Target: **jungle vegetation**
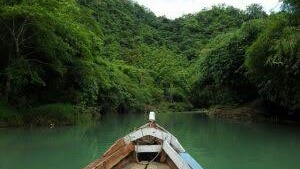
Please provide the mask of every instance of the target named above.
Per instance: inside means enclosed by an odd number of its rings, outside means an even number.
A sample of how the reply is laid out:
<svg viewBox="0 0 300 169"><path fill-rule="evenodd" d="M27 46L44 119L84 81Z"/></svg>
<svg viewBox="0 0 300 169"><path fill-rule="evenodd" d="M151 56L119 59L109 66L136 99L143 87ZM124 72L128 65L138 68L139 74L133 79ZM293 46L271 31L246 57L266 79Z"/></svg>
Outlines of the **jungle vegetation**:
<svg viewBox="0 0 300 169"><path fill-rule="evenodd" d="M72 124L93 119L104 113L142 112L152 110L182 111L219 105L240 105L256 99L260 99L291 112L300 112L300 4L298 0L284 0L281 11L267 14L258 3L250 5L245 11L222 4L172 20L162 17L157 17L148 9L130 0L0 0L0 121L12 123L57 123Z"/></svg>

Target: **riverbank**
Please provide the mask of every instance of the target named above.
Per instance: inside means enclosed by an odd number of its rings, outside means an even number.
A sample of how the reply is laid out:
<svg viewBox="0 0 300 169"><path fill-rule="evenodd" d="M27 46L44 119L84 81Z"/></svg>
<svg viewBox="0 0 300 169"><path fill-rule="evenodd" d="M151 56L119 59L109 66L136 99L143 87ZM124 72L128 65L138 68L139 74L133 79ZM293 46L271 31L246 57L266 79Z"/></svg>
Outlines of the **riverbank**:
<svg viewBox="0 0 300 169"><path fill-rule="evenodd" d="M18 109L12 107L3 100L0 100L0 128L7 127L35 126L40 127L48 127L52 128L57 126L61 126L91 123L99 119L100 115L99 111L95 108L89 108L76 105L67 104L59 103L42 105L37 107ZM206 115L214 119L231 120L241 122L263 122L270 123L268 122L277 123L295 123L300 124L300 117L297 116L297 113L292 114L273 106L268 105L260 100L256 100L245 104L233 106L216 105L206 109L185 112L188 113L194 113ZM170 107L162 106L159 112L175 112L171 111Z"/></svg>
<svg viewBox="0 0 300 169"><path fill-rule="evenodd" d="M100 115L95 108L89 108L68 104L60 103L48 104L35 107L26 108L18 109L11 107L5 100L0 100L0 127L8 127L31 126L39 126L48 127L52 128L56 126L64 126L69 125L90 123L98 119L99 119Z"/></svg>
<svg viewBox="0 0 300 169"><path fill-rule="evenodd" d="M298 114L296 113L287 113L286 110L276 107L270 107L270 105L266 105L263 101L259 100L256 100L242 105L232 106L221 106L219 105L211 107L206 111L202 111L207 115L212 118L220 119L224 119L242 122L260 122L285 123L295 123L300 124L300 118Z"/></svg>

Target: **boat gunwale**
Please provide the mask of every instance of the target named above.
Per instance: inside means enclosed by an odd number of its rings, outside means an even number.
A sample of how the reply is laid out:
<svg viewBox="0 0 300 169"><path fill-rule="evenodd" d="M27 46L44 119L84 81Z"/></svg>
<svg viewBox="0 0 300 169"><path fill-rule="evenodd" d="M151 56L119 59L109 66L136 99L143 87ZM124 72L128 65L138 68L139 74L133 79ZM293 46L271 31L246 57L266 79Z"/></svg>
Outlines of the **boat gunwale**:
<svg viewBox="0 0 300 169"><path fill-rule="evenodd" d="M159 153L164 152L168 157L171 161L167 162L169 166L175 166L181 169L194 169L190 165L181 155L181 154L186 152L179 142L177 138L165 129L152 121L149 122L117 140L102 156L101 158L97 159L83 169L110 169L126 158L127 156L133 152L138 153L139 146L146 146L144 145L136 145L136 141L149 136L161 140L161 145L160 145L150 144L154 146L153 147L157 146L154 152L158 152ZM121 157L116 157L117 155L121 155ZM157 147L161 146L161 148ZM170 167L173 169L174 167ZM117 159L110 159L115 158Z"/></svg>

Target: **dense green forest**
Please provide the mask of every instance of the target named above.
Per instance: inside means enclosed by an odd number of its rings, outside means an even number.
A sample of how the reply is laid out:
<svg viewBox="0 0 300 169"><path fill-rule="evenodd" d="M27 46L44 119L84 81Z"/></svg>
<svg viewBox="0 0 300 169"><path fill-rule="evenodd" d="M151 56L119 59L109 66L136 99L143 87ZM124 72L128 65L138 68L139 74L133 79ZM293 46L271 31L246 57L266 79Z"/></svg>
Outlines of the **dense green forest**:
<svg viewBox="0 0 300 169"><path fill-rule="evenodd" d="M129 0L0 0L0 11L0 115L0 121L14 124L33 123L38 124L59 123L70 124L87 122L100 116L98 114L117 112L122 113L155 110L182 111L210 107L216 105L241 105L257 99L263 100L266 105L276 106L292 114L299 112L300 108L300 6L299 0L284 0L281 11L267 15L259 4L252 4L244 11L231 6L219 5L172 20L162 17L157 17L149 10Z"/></svg>

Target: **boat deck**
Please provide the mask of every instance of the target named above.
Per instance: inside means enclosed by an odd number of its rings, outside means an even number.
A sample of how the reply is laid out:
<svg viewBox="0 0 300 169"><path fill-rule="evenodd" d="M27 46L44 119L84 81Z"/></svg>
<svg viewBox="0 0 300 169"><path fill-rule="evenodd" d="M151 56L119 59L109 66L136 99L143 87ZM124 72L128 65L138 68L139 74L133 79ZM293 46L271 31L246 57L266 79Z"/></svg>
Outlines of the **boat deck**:
<svg viewBox="0 0 300 169"><path fill-rule="evenodd" d="M131 163L124 167L124 169L170 169L169 166L166 165L166 164L154 162L149 163L151 164L145 165L147 164Z"/></svg>

